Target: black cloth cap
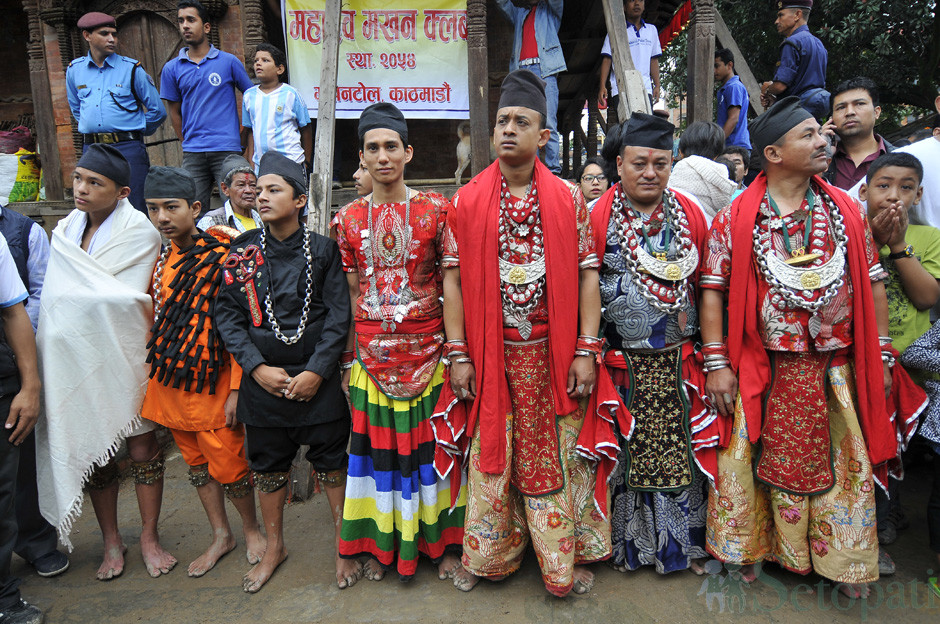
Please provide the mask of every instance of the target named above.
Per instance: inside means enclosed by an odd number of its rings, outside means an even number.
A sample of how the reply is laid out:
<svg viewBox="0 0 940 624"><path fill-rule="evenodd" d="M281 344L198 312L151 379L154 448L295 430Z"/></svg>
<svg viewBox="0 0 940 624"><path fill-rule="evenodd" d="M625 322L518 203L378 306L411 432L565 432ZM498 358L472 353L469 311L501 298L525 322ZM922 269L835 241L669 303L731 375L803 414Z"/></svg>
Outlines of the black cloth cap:
<svg viewBox="0 0 940 624"><path fill-rule="evenodd" d="M778 0L775 3L777 10L790 8L812 10L813 6L813 0Z"/></svg>
<svg viewBox="0 0 940 624"><path fill-rule="evenodd" d="M95 143L89 145L75 166L80 167L107 177L121 187L130 186L130 166L123 154L111 145Z"/></svg>
<svg viewBox="0 0 940 624"><path fill-rule="evenodd" d="M538 112L547 117L547 106L545 92L545 82L531 71L521 69L508 73L501 86L500 97L497 110L507 107L524 107Z"/></svg>
<svg viewBox="0 0 940 624"><path fill-rule="evenodd" d="M626 146L644 147L646 148L673 151L675 126L667 120L658 116L638 112L634 112L621 130L620 143L620 152Z"/></svg>
<svg viewBox="0 0 940 624"><path fill-rule="evenodd" d="M144 187L144 199L162 198L166 199L173 198L184 199L191 204L196 198L195 180L189 172L180 168L161 166L152 166L147 174Z"/></svg>
<svg viewBox="0 0 940 624"><path fill-rule="evenodd" d="M389 129L397 132L400 136L404 145L408 147L408 132L407 123L401 111L393 104L385 102L380 102L368 106L360 115L358 127L358 136L361 144L367 131L375 129Z"/></svg>
<svg viewBox="0 0 940 624"><path fill-rule="evenodd" d="M259 178L265 175L272 174L281 176L300 194L306 195L308 192L306 181L306 174L303 165L276 151L268 151L263 154L260 161L258 175Z"/></svg>
<svg viewBox="0 0 940 624"><path fill-rule="evenodd" d="M243 170L254 173L254 170L251 164L242 156L238 154L229 154L223 161L221 171L221 177L223 181L235 170Z"/></svg>
<svg viewBox="0 0 940 624"><path fill-rule="evenodd" d="M753 121L748 124L750 137L753 148L757 153L762 154L765 147L774 143L802 121L814 117L811 113L801 106L799 98L795 96L789 96L779 100Z"/></svg>
<svg viewBox="0 0 940 624"><path fill-rule="evenodd" d="M115 18L107 14L100 12L90 12L85 14L78 20L77 25L81 30L93 31L98 28L104 26L111 26L116 28L116 22Z"/></svg>

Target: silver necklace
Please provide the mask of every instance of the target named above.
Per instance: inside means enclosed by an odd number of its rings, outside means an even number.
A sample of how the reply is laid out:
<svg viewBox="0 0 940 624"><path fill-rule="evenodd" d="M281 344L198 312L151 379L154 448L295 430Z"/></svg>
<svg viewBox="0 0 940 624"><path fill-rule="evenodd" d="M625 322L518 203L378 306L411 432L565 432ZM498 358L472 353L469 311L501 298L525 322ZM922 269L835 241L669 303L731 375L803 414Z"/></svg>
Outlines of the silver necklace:
<svg viewBox="0 0 940 624"><path fill-rule="evenodd" d="M306 288L302 311L298 327L294 336L288 337L282 333L275 315L272 300L273 281L271 277L272 273L270 265L268 272L268 286L264 300L267 316L277 339L288 345L292 345L300 341L305 330L313 291L313 265L310 247L310 230L303 223L304 249L304 255L306 266ZM262 227L260 231L260 244L262 255L267 261L266 250L266 228Z"/></svg>
<svg viewBox="0 0 940 624"><path fill-rule="evenodd" d="M643 245L632 226L628 229L628 223L622 203L620 188L618 188L613 199L612 211L622 253L627 264L633 284L646 301L656 309L667 314L675 314L688 307L690 286L688 278L695 270L698 264L699 254L692 240L686 215L680 209L673 193L668 189L663 192L664 216L676 234L677 258L673 261L658 260L647 253L648 258L641 257L639 251ZM649 269L651 274L674 282L672 286L661 284L639 272L641 267Z"/></svg>
<svg viewBox="0 0 940 624"><path fill-rule="evenodd" d="M536 308L544 293L545 275L544 243L540 216L538 212L538 195L534 180L530 180L522 199L511 204L511 196L506 179L502 176L501 183L499 224L498 228L499 260L501 283L501 298L505 311L504 318L508 325L516 328L524 340L531 336L532 324L528 317ZM528 238L531 232L532 244L529 248L530 263L518 264L510 260L513 253L524 254L528 246L515 240Z"/></svg>
<svg viewBox="0 0 940 624"><path fill-rule="evenodd" d="M813 339L819 334L821 327L820 310L831 302L844 284L845 248L847 238L845 234L844 221L840 211L825 193L819 193L828 208L828 223L836 243L836 248L829 260L817 267L799 267L788 265L778 258L772 244L772 230L770 220L765 231L756 222L753 231L754 251L758 267L773 292L783 298L788 307L804 309L812 313L808 328ZM815 292L824 288L824 292L814 299ZM812 213L805 218L812 219Z"/></svg>
<svg viewBox="0 0 940 624"><path fill-rule="evenodd" d="M162 289L162 279L165 266L170 254L172 245L171 244L164 247L159 258L154 270L153 279L153 304L154 322L158 319L163 304Z"/></svg>
<svg viewBox="0 0 940 624"><path fill-rule="evenodd" d="M369 252L366 256L367 266L366 273L368 281L367 297L370 305L377 309L382 317L381 326L383 331L394 332L397 324L402 323L413 298L409 285L408 274L406 267L411 244L410 201L410 189L405 185L406 200L404 222L391 206L387 209L393 213L388 216L392 221L392 228L385 232L380 241L372 239L376 234L374 227L374 201L370 194L368 209L368 234L370 238L364 244ZM399 259L402 280L399 290L398 302L394 306L391 318L386 318L384 307L379 298L377 270L381 262L387 268L396 270Z"/></svg>

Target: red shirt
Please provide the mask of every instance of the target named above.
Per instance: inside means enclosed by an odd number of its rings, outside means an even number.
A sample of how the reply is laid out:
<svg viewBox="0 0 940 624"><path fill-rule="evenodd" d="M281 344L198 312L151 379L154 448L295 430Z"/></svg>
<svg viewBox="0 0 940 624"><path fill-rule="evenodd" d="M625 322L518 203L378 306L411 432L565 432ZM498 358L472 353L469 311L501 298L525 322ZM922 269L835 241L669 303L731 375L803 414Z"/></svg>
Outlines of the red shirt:
<svg viewBox="0 0 940 624"><path fill-rule="evenodd" d="M524 21L523 27L522 42L519 59L520 61L532 58L539 58L538 47L535 33L534 22L536 8L534 6L529 12Z"/></svg>

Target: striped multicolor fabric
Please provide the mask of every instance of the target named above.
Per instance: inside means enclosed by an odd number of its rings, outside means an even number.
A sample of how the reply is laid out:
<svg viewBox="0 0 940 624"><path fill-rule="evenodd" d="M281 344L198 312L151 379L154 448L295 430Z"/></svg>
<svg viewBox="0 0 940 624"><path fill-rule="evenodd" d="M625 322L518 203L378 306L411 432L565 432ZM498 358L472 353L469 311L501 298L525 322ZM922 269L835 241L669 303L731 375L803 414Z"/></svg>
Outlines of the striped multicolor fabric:
<svg viewBox="0 0 940 624"><path fill-rule="evenodd" d="M435 561L441 558L448 547L459 552L463 539L466 498L466 476L462 480L456 507L450 510L451 493L449 481L439 479L433 467L435 442L429 421L443 383L443 365L439 364L431 381L421 395L409 400L393 400L380 391L358 360L351 370L350 392L353 426L339 555L349 558L365 555L373 556L386 570L396 566L399 575L405 579L415 574L419 552Z"/></svg>

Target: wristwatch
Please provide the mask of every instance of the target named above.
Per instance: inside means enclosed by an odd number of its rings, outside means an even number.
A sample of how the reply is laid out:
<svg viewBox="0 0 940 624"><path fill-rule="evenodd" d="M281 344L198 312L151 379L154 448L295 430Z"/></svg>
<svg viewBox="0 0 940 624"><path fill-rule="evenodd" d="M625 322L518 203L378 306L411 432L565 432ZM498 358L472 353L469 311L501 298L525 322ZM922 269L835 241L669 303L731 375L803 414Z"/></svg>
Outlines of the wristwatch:
<svg viewBox="0 0 940 624"><path fill-rule="evenodd" d="M888 256L889 259L895 260L903 258L908 258L914 256L914 250L911 245L907 245L904 249L898 252L890 253Z"/></svg>

